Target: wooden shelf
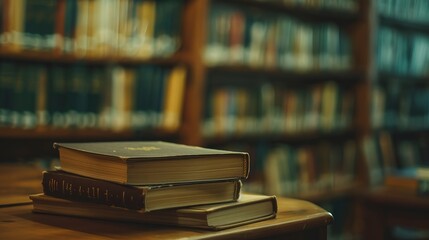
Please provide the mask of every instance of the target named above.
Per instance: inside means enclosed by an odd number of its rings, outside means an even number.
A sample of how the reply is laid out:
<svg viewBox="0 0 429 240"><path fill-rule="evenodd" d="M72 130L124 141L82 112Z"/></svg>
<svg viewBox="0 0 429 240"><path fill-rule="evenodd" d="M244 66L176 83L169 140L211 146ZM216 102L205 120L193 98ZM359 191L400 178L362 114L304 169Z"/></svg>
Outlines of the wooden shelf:
<svg viewBox="0 0 429 240"><path fill-rule="evenodd" d="M411 20L402 19L394 18L396 17L391 17L380 14L377 16L379 17L379 21L381 25L385 25L400 29L404 31L410 32L411 31L417 32L421 32L429 34L429 22L419 22Z"/></svg>
<svg viewBox="0 0 429 240"><path fill-rule="evenodd" d="M118 131L88 128L68 128L70 129L62 128L40 127L39 128L29 129L12 128L0 127L0 139L25 139L29 140L34 139L43 139L66 140L72 141L75 140L101 140L105 141L112 140L120 140L143 139L141 138L150 139L172 139L177 138L179 132L171 132L161 129L139 130L128 130Z"/></svg>
<svg viewBox="0 0 429 240"><path fill-rule="evenodd" d="M321 190L317 191L317 190L305 193L298 194L292 196L295 198L303 199L308 201L315 202L323 202L330 201L341 198L349 198L353 196L353 194L357 187L357 184L350 184L350 185L338 187L333 189Z"/></svg>
<svg viewBox="0 0 429 240"><path fill-rule="evenodd" d="M359 11L345 10L337 9L317 8L305 7L307 6L290 5L284 4L280 1L275 2L273 1L260 1L238 0L229 1L227 0L218 0L218 2L225 2L229 4L235 4L240 6L244 6L255 9L262 9L267 11L290 15L303 20L320 22L321 21L327 21L334 22L338 24L344 24L353 22L359 19L360 13Z"/></svg>
<svg viewBox="0 0 429 240"><path fill-rule="evenodd" d="M394 73L388 72L380 72L378 75L377 83L378 82L382 84L388 84L393 82L391 81L397 81L401 84L413 85L420 86L425 85L429 85L429 76L417 76L401 74Z"/></svg>
<svg viewBox="0 0 429 240"><path fill-rule="evenodd" d="M268 81L273 82L286 82L292 84L302 85L313 84L322 82L333 81L339 84L349 85L353 85L364 79L364 72L360 70L326 70L298 71L278 69L258 68L240 65L229 66L226 65L222 66L216 66L208 67L207 70L209 80L217 82L208 84L219 84L235 82L242 82L248 84L248 77L252 77L254 81L264 82Z"/></svg>
<svg viewBox="0 0 429 240"><path fill-rule="evenodd" d="M429 128L427 127L425 128L417 128L413 129L409 128L385 128L373 129L374 134L375 133L384 132L389 132L391 135L403 138L414 138L417 136L425 136L429 137Z"/></svg>
<svg viewBox="0 0 429 240"><path fill-rule="evenodd" d="M330 142L340 141L356 137L356 132L352 130L346 131L320 132L313 131L311 132L304 132L289 134L275 134L271 133L263 134L265 133L255 134L248 134L229 136L222 136L206 137L204 140L204 145L213 146L239 142L250 143L265 142L276 143L278 142L295 144L312 142L325 141L332 141Z"/></svg>
<svg viewBox="0 0 429 240"><path fill-rule="evenodd" d="M118 64L125 65L148 64L173 65L183 63L187 64L189 60L187 54L179 52L170 57L163 58L159 57L149 58L144 58L124 56L112 55L114 56L82 56L70 54L61 54L53 52L45 51L23 51L15 52L0 50L0 58L5 60L28 61L34 62L53 63L58 63L69 64L79 62L84 62L88 64L95 65Z"/></svg>

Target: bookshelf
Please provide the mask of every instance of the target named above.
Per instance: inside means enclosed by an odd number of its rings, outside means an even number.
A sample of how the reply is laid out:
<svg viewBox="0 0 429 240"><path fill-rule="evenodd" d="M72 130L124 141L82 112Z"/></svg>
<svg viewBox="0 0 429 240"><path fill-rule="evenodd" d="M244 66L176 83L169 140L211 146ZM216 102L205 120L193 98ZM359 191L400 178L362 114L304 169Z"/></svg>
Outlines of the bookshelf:
<svg viewBox="0 0 429 240"><path fill-rule="evenodd" d="M412 139L418 136L418 146L424 145L429 137L427 122L408 114L408 121L421 121L423 125L408 123L407 127L397 127L390 116L398 113L400 101L410 102L416 94L427 99L428 80L427 65L413 67L411 73L396 67L393 63L379 57L378 39L387 28L387 36L395 34L404 39L427 38L429 26L421 12L409 16L422 16L418 20L378 10L395 8L382 6L392 1L349 0L335 1L296 1L203 0L163 1L167 6L160 10L163 16L172 16L166 19L148 14L153 18L152 41L144 34L136 38L116 37L114 43L108 43L104 38L98 43L92 36L97 36L96 27L110 29L103 25L89 25L85 31L90 34L89 45L95 45L94 49L82 47L77 43L77 51L70 47L70 28L67 7L71 0L58 0L56 8L50 8L61 21L50 28L63 34L63 43L57 40L53 46L24 45L20 46L2 39L0 47L0 64L11 63L20 65L56 66L72 67L82 65L91 69L118 69L131 74L144 66L169 70L178 68L186 70L182 97L178 97L181 108L177 110L174 127L169 128L161 125L114 127L58 127L47 124L34 127L20 127L3 124L0 128L1 144L11 151L10 156L20 155L23 142L42 155L50 153L39 149L51 148L51 141L151 140L159 139L195 145L250 151L252 158L252 174L247 185L256 191L265 191L267 177L264 169L270 152L290 151L292 155L307 156L308 166L317 163L316 148L332 150L331 156L320 161L341 172L342 167L355 170L336 180L347 178L344 185L338 185L331 178L322 188L290 193L294 196L318 202L333 202L351 198L355 189L371 184L371 174L368 170L368 159L377 159L365 141L383 131L391 133L395 144L406 136L409 140L401 149L410 154L423 151L410 149ZM136 9L141 13L155 11L152 1L124 1L112 4L124 4L123 8L131 12ZM88 11L96 11L92 18L107 19L98 6L105 0L83 0L75 2L87 2ZM1 11L5 12L11 2L15 9L24 1L1 0ZM11 15L4 14L1 22L2 32L9 31ZM326 173L313 168L314 181L324 174L333 179L334 173ZM155 51L136 51L135 42L142 43L142 50L152 46ZM159 106L169 94L163 93L154 104ZM316 100L325 91L327 101ZM428 111L418 107L417 113L427 115ZM117 36L133 36L125 32L116 32ZM156 43L156 36L170 35ZM427 40L417 40L418 46L427 44ZM148 21L143 16L131 14L132 18L142 17L141 21ZM84 33L78 41L85 42ZM148 4L132 8L137 3ZM420 11L428 8L414 6ZM137 25L128 29L141 29ZM112 6L107 6L105 10L110 11ZM298 156L292 161L300 162ZM421 5L425 1L414 1ZM0 90L4 91L4 86L0 84ZM373 139L379 145L380 139ZM409 58L406 62L417 61ZM348 142L352 147L344 147Z"/></svg>
<svg viewBox="0 0 429 240"><path fill-rule="evenodd" d="M11 157L19 153L17 145L24 142L45 148L53 141L110 140L129 140L162 139L195 145L224 147L234 143L247 145L251 152L253 148L276 149L278 145L294 148L309 145L332 144L358 140L367 129L368 107L365 98L357 100L357 96L368 96L368 83L369 55L361 49L368 49L368 1L320 1L321 5L312 5L306 2L252 1L191 0L175 1L120 1L113 3L101 0L90 0L74 1L69 0L49 1L35 1L28 7L59 19L55 25L47 19L32 23L25 17L28 9L22 0L2 0L2 43L0 49L1 64L11 64L16 66L39 65L39 70L48 74L53 65L66 68L77 66L92 69L107 69L100 72L108 73L113 68L127 75L135 75L143 65L170 70L179 66L186 69L186 79L183 92L183 103L175 127L171 128L156 125L115 127L107 126L102 128L76 126L60 127L45 123L22 127L8 123L1 126L0 137L4 146L11 150ZM206 134L206 123L212 121L204 115L208 108L209 96L219 88L227 89L233 86L250 99L261 102L266 96L254 99L252 93L247 90L250 85L255 89L279 90L279 96L286 99L287 94L307 96L298 101L302 106L311 100L311 91L318 92L325 88L337 97L336 103L339 107L343 95L347 95L351 106L345 105L346 113L333 109L325 110L330 114L326 129L318 128L316 119L314 126L294 131L294 126L299 120L296 116L287 130L278 131L275 127L268 131L245 132L241 134L221 130L219 134ZM272 113L285 106L275 103L271 106L268 99L269 112L266 116L258 115L252 120L247 113L243 116L244 121L250 122L250 129L258 129L264 124L269 126L271 120L286 121L284 114ZM339 196L347 195L347 191L342 188L337 191L332 189L319 199L326 199L328 195ZM134 24L136 19L153 24L146 33L143 26ZM233 24L237 31L248 32L241 35L223 28L229 23ZM320 110L310 114L302 114L301 118L321 117ZM43 27L50 30L35 36L28 34ZM349 119L339 126L335 126L338 119L339 114ZM263 170L263 157L261 157L255 170ZM253 109L249 107L249 112L261 112L264 107ZM45 89L39 96L43 98L50 94ZM8 14L18 8L21 15ZM260 38L265 33L278 37ZM232 41L236 48L229 48L227 41ZM106 14L116 8L119 14ZM38 44L40 38L51 44ZM34 39L36 43L25 42L27 38ZM136 42L141 44L141 49L135 48ZM130 80L126 76L119 84ZM37 4L51 4L44 8ZM354 189L354 183L345 188ZM296 193L306 197L309 193ZM218 49L225 55L218 56ZM288 39L296 34L297 39ZM167 6L157 8L162 3ZM161 98L155 105L165 100ZM284 40L289 44L280 44ZM251 54L248 59L244 54ZM124 103L131 101L122 99Z"/></svg>
<svg viewBox="0 0 429 240"><path fill-rule="evenodd" d="M370 181L373 185L381 185L385 175L389 174L396 169L417 166L429 166L428 155L426 149L429 137L427 133L428 125L427 117L428 113L428 92L429 74L428 70L429 19L426 13L429 8L427 1L387 1L376 1L373 5L373 42L375 50L373 54L374 64L372 69L371 109L371 122L372 136L364 140L370 150L366 152L367 164L374 166L373 177Z"/></svg>
<svg viewBox="0 0 429 240"><path fill-rule="evenodd" d="M10 151L5 151L5 158L16 158L32 156L43 157L55 156L53 151L38 150L36 146L51 147L53 141L82 141L160 139L179 142L183 137L181 130L185 90L188 84L189 72L189 50L182 50L182 45L187 45L182 33L187 31L187 25L183 25L185 1L107 1L99 0L19 1L0 0L2 17L0 23L0 62L1 68L0 77L1 103L0 137L2 144ZM21 142L34 143L35 147L29 147L27 152L17 150Z"/></svg>
<svg viewBox="0 0 429 240"><path fill-rule="evenodd" d="M202 142L206 144L220 146L224 143L240 142L246 145L262 142L275 145L281 143L306 144L326 141L331 142L350 139L357 140L363 133L368 131L368 107L365 101L356 101L358 94L365 93L368 89L368 80L367 73L369 61L368 53L360 50L370 43L361 34L368 30L368 4L365 0L351 3L351 8L344 9L315 6L296 5L273 1L266 2L256 1L247 1L244 7L242 1L208 1L209 10L205 23L211 31L206 34L202 33L208 43L203 53L205 63L201 67L205 73L205 106L201 113L202 117ZM337 109L323 109L310 101L319 101L315 94L320 94L321 89L326 89L326 95L334 95L347 111L343 112ZM291 116L296 112L289 113L288 109L307 105L310 109L299 116ZM303 119L304 125L307 118L311 121L315 121L311 127L296 127ZM325 127L319 126L322 117L327 117ZM297 101L299 106L288 106L285 102ZM337 40L337 44L325 45L328 39ZM251 48L259 44L264 49L260 51ZM230 22L231 29L223 27L225 23ZM259 32L264 38L258 39L255 32ZM291 121L290 126L278 126L284 123ZM342 120L341 116L352 119L352 121ZM297 39L286 39L291 36L298 35ZM330 116L324 116L321 111L325 111ZM323 105L330 106L333 102L327 102ZM290 62L288 58L294 59L296 63ZM239 127L243 125L247 125L244 130ZM317 108L311 113L311 107Z"/></svg>
<svg viewBox="0 0 429 240"><path fill-rule="evenodd" d="M305 3L291 4L286 1L217 1L213 0L194 3L199 7L196 38L206 44L197 43L194 48L198 53L192 65L199 79L198 87L201 91L196 95L204 102L194 111L195 121L201 127L192 132L192 142L202 145L251 152L252 168L251 174L245 185L251 191L268 192L267 186L274 185L279 186L275 194L302 198L332 206L339 215L353 212L353 192L363 182L365 169L359 147L359 141L371 131L370 124L369 98L372 57L369 50L371 45L370 1L356 1L351 10L316 6L306 6ZM352 107L347 107L347 101L338 100L349 111L343 115L353 120L338 124L341 115L339 110L326 110L333 121L327 120L325 129L316 124L312 127L294 127L302 119L315 117L320 119L322 114L317 111L297 117L289 127L277 126L289 121L286 113L287 105L275 98L285 98L289 95L303 95L301 105L310 102L312 89L315 93L325 85L341 99L346 95L350 98ZM296 168L291 168L299 172L298 161L304 161L301 166L309 175L314 174L301 182L300 177L283 176L280 170L277 177L317 187L305 190L305 186L288 188L287 183L281 186L280 179L268 179L285 165L295 163ZM341 36L337 46L323 46L304 39L316 39L314 36ZM297 46L295 51L290 50L290 46L279 44L283 40L289 40L284 36L299 35L303 36L303 46ZM311 165L320 162L325 162L325 169L336 166L339 173L335 182L334 172L325 172ZM345 223L334 230L341 236L352 228ZM318 157L317 149L332 150L331 157ZM331 58L322 51L325 47L331 51ZM295 156L285 160L280 157L286 154ZM267 162L276 162L268 169ZM353 169L346 173L341 167ZM288 58L296 59L298 64L291 62ZM337 160L349 155L355 156L341 160ZM295 28L300 29L295 32L289 28ZM257 46L252 52L251 46ZM252 40L252 29L255 36ZM348 147L342 146L348 143Z"/></svg>

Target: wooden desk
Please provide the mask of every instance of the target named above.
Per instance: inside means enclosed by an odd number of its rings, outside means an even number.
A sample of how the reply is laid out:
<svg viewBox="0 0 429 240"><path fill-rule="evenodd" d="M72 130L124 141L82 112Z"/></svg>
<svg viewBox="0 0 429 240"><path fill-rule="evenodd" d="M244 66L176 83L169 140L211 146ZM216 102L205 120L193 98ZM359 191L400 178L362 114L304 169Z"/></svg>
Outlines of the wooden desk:
<svg viewBox="0 0 429 240"><path fill-rule="evenodd" d="M397 226L423 230L429 230L429 197L422 197L405 192L384 188L380 188L362 193L362 201L365 212L364 217L364 235L363 239L387 239L391 238L390 233L391 228Z"/></svg>
<svg viewBox="0 0 429 240"><path fill-rule="evenodd" d="M40 169L35 169L32 181L30 176L31 168L23 167L27 173L25 181L18 181L18 185L25 183L30 187L20 188L19 193L14 193L14 184L9 181L9 193L2 191L0 199L18 200L17 204L8 203L0 207L0 239L69 239L197 239L259 239L263 238L274 239L327 239L327 227L333 220L332 214L307 201L284 198L278 198L278 207L279 211L276 219L269 220L220 231L214 231L186 228L116 222L32 213L32 206L29 201L23 202L24 197L28 199L28 194L40 192L40 186L41 176ZM0 178L1 182L8 179L8 175L19 175L20 170L16 168L14 172L4 171ZM28 192L23 191L25 188Z"/></svg>
<svg viewBox="0 0 429 240"><path fill-rule="evenodd" d="M42 192L42 187L41 183L42 179L42 173L43 169L35 165L29 163L25 164L0 164L0 207L8 206L11 205L28 204L31 202L28 198L29 194L33 194Z"/></svg>

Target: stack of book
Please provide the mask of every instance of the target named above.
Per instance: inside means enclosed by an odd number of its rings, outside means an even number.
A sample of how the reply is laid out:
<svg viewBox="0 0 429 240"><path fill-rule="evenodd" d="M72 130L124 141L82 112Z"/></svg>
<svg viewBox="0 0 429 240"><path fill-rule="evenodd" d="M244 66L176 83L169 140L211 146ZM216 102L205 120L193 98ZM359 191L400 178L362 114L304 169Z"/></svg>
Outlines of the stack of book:
<svg viewBox="0 0 429 240"><path fill-rule="evenodd" d="M247 178L250 168L249 153L204 148L165 142L95 142L93 143L55 143L54 147L59 150L61 168L54 171L43 171L43 193L29 196L33 202L33 212L55 214L101 219L162 224L213 229L223 229L276 217L277 205L275 196L241 194L242 180Z"/></svg>

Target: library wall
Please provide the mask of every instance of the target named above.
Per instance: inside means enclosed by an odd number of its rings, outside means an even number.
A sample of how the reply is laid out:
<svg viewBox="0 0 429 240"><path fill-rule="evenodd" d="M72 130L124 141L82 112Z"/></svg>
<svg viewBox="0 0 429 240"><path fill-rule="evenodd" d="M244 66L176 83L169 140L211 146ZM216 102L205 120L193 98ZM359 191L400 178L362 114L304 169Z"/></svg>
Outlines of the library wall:
<svg viewBox="0 0 429 240"><path fill-rule="evenodd" d="M396 169L428 165L429 87L429 2L425 0L285 0L281 1L235 0L117 0L0 0L0 142L3 153L0 161L11 161L56 158L52 143L58 141L93 141L160 140L210 147L246 151L250 153L253 168L244 190L307 199L327 207L341 220L354 213L353 193L359 189L382 185L385 177ZM330 230L332 238L345 239L359 235L354 222L344 221Z"/></svg>
<svg viewBox="0 0 429 240"><path fill-rule="evenodd" d="M1 143L11 151L5 151L5 159L33 156L44 157L54 157L54 151L36 150L51 145L53 141L110 140L166 139L178 142L181 123L187 79L187 65L179 53L182 43L182 25L184 1L135 1L131 0L117 1L87 0L81 1L67 0L49 1L2 0L0 6L1 18L0 27L0 91L1 95L0 112ZM40 146L30 151L13 151L23 138Z"/></svg>
<svg viewBox="0 0 429 240"><path fill-rule="evenodd" d="M428 30L429 16L427 12L429 5L428 1L387 1L375 1L374 6L375 17L374 30L374 53L373 83L370 93L371 103L370 114L370 122L373 134L364 139L363 143L367 162L371 166L370 181L376 185L382 184L384 178L399 169L422 167L429 167L429 161L427 153L428 136L427 131L428 127L429 97L428 93L429 39Z"/></svg>

